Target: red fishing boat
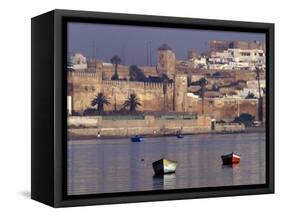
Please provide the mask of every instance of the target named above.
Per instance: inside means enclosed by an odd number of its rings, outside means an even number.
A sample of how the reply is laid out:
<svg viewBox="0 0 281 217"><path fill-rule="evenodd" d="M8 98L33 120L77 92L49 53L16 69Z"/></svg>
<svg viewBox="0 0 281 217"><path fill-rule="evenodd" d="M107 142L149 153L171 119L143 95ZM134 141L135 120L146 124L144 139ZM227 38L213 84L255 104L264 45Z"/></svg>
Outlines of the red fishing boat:
<svg viewBox="0 0 281 217"><path fill-rule="evenodd" d="M240 157L239 155L232 152L232 153L226 155L222 155L221 157L223 162L223 164L227 165L238 164L240 161Z"/></svg>

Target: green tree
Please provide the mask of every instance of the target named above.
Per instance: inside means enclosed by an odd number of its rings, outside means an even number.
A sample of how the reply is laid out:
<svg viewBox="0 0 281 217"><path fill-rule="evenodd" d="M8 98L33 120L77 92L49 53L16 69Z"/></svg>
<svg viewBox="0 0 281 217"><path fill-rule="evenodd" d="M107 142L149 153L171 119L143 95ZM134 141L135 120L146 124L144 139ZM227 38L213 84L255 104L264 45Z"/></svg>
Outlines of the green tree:
<svg viewBox="0 0 281 217"><path fill-rule="evenodd" d="M130 95L127 100L126 99L123 105L124 108L128 108L129 107L131 112L136 111L136 108L141 105L139 98L135 95L137 94L130 94Z"/></svg>
<svg viewBox="0 0 281 217"><path fill-rule="evenodd" d="M100 111L104 111L104 105L109 105L110 103L107 99L103 93L98 93L95 98L91 101L91 104L94 108L94 106L97 106L97 111L102 112Z"/></svg>
<svg viewBox="0 0 281 217"><path fill-rule="evenodd" d="M248 113L243 113L238 117L234 117L236 118L232 121L235 123L242 123L247 127L248 127L252 126L253 122L255 119L256 118L252 115Z"/></svg>
<svg viewBox="0 0 281 217"><path fill-rule="evenodd" d="M247 99L255 99L256 98L254 94L255 93L248 92L248 95L244 98Z"/></svg>
<svg viewBox="0 0 281 217"><path fill-rule="evenodd" d="M143 82L147 80L146 76L145 75L141 69L137 66L135 65L131 65L129 69L129 80L132 81L143 81Z"/></svg>
<svg viewBox="0 0 281 217"><path fill-rule="evenodd" d="M88 108L84 110L83 113L84 116L92 116L97 114L97 110L94 108Z"/></svg>
<svg viewBox="0 0 281 217"><path fill-rule="evenodd" d="M111 80L119 80L118 70L118 66L121 62L121 58L118 56L116 55L112 57L110 61L114 66L115 71L114 72L113 76L112 76Z"/></svg>

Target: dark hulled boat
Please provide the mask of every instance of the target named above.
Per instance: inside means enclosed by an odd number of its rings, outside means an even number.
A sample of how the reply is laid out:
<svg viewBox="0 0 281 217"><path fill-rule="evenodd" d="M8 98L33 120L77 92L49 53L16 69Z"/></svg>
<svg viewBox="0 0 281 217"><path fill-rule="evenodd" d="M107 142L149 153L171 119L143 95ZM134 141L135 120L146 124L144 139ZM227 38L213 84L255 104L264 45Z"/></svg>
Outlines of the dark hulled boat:
<svg viewBox="0 0 281 217"><path fill-rule="evenodd" d="M176 169L177 163L176 161L172 161L164 158L161 159L152 163L153 168L156 175L160 175L172 173L175 173Z"/></svg>
<svg viewBox="0 0 281 217"><path fill-rule="evenodd" d="M184 138L184 135L182 134L177 134L177 138L182 139L180 138Z"/></svg>
<svg viewBox="0 0 281 217"><path fill-rule="evenodd" d="M140 142L144 140L145 139L141 136L135 135L137 136L131 137L131 141L134 142Z"/></svg>
<svg viewBox="0 0 281 217"><path fill-rule="evenodd" d="M225 155L223 155L221 156L223 164L225 165L229 165L236 164L240 163L240 157L239 155L232 152L232 153Z"/></svg>

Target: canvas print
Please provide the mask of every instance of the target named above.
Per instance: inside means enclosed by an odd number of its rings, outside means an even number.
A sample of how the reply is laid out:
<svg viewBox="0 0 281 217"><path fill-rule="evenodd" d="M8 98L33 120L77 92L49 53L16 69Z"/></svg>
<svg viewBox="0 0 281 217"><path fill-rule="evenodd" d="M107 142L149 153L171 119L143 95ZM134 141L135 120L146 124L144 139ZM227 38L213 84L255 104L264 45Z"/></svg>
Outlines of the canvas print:
<svg viewBox="0 0 281 217"><path fill-rule="evenodd" d="M266 115L266 35L262 33L220 31L199 29L175 28L75 22L67 22L67 97L67 188L67 195L83 195L128 192L153 191L177 189L191 189L209 187L236 186L262 184L266 183L265 155L266 145L266 133L265 129Z"/></svg>

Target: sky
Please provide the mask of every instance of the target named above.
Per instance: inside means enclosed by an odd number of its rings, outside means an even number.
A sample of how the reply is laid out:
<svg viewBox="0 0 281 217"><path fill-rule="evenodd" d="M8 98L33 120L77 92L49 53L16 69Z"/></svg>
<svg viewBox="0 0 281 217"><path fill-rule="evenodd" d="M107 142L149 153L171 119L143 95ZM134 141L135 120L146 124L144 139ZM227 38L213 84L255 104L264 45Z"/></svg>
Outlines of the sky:
<svg viewBox="0 0 281 217"><path fill-rule="evenodd" d="M257 40L265 43L265 34L259 33L233 32L187 29L183 29L159 27L148 27L136 26L103 24L70 22L67 29L68 33L68 56L72 55L75 53L81 53L88 58L93 58L93 57L109 62L112 56L117 55L122 59L122 63L128 65L148 65L148 44L150 41L151 47L151 59L152 65L156 65L157 55L157 48L161 46L164 43L168 44L176 54L177 59L183 60L187 59L187 51L193 48L197 49L200 52L206 51L208 47L208 40L233 40L252 41Z"/></svg>

